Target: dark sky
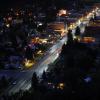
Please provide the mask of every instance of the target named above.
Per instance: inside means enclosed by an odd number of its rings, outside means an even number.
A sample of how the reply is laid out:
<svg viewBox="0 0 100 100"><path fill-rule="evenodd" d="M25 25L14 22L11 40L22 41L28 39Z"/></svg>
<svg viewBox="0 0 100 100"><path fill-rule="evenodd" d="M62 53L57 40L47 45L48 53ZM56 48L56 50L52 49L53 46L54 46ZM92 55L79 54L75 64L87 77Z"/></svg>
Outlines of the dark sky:
<svg viewBox="0 0 100 100"><path fill-rule="evenodd" d="M22 5L22 6L29 3L30 2L32 2L32 0L0 0L0 9L5 8L13 7L17 7ZM67 2L72 0L61 0L63 1L67 1ZM53 0L56 1L62 1L60 0ZM94 1L98 1L100 1L100 0L94 0ZM43 0L39 0L42 2L43 2ZM46 0L49 1L50 3L50 0ZM93 1L91 0L88 1ZM35 0L33 0L33 1L34 1Z"/></svg>
<svg viewBox="0 0 100 100"><path fill-rule="evenodd" d="M32 0L0 0L0 8L12 7L22 5L27 3L31 1Z"/></svg>

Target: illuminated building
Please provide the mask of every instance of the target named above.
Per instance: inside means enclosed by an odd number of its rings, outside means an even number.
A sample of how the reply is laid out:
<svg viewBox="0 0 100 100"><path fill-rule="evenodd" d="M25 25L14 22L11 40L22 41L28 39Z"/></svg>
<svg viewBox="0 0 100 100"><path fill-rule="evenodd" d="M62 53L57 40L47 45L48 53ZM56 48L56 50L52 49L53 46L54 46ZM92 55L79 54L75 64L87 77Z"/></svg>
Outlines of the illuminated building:
<svg viewBox="0 0 100 100"><path fill-rule="evenodd" d="M56 22L52 23L49 23L48 25L48 29L51 29L55 31L56 32L60 33L62 37L63 36L63 34L64 36L67 31L67 24L66 24L63 22Z"/></svg>

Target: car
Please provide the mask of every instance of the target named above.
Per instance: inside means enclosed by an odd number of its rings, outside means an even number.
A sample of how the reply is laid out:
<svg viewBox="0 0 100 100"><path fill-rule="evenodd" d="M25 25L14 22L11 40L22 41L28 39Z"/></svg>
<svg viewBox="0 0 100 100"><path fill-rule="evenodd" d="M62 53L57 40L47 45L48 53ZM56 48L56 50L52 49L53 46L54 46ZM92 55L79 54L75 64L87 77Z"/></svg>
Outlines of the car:
<svg viewBox="0 0 100 100"><path fill-rule="evenodd" d="M12 85L16 85L17 83L15 80L12 84Z"/></svg>

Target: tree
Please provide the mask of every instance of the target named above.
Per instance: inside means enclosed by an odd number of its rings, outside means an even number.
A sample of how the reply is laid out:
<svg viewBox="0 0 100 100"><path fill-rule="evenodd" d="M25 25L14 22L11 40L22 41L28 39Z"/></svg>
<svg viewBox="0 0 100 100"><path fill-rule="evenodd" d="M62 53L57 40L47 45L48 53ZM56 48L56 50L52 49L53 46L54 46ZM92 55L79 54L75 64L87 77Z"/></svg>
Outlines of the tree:
<svg viewBox="0 0 100 100"><path fill-rule="evenodd" d="M42 76L43 81L45 81L47 79L46 72L44 70Z"/></svg>
<svg viewBox="0 0 100 100"><path fill-rule="evenodd" d="M32 49L28 46L26 49L25 55L27 59L31 60L32 58L33 60L33 53Z"/></svg>
<svg viewBox="0 0 100 100"><path fill-rule="evenodd" d="M32 78L32 85L31 83L32 89L36 90L38 87L38 78L36 72L34 72Z"/></svg>
<svg viewBox="0 0 100 100"><path fill-rule="evenodd" d="M80 28L77 26L75 34L76 36L80 36L81 32L80 33Z"/></svg>
<svg viewBox="0 0 100 100"><path fill-rule="evenodd" d="M73 44L73 40L72 31L70 29L68 32L67 38L68 37L67 45L68 43L68 45Z"/></svg>
<svg viewBox="0 0 100 100"><path fill-rule="evenodd" d="M2 85L4 88L8 86L8 81L5 76L2 76L1 80L2 84Z"/></svg>

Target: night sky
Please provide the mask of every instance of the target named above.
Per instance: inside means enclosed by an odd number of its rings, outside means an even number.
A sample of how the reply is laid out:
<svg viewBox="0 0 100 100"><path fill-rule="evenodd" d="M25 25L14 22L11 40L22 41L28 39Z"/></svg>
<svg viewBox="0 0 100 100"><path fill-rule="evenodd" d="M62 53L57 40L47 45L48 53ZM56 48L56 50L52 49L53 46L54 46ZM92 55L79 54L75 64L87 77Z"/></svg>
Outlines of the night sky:
<svg viewBox="0 0 100 100"><path fill-rule="evenodd" d="M0 0L0 8L4 8L13 7L20 6L27 3L31 1L32 0Z"/></svg>
<svg viewBox="0 0 100 100"><path fill-rule="evenodd" d="M3 9L5 8L14 7L22 6L31 2L35 0L0 0L0 9L4 8ZM99 1L100 1L100 0L83 0L86 1L96 1L94 2ZM62 1L67 1L67 2L72 0L64 0ZM53 0L56 1L61 1L59 0ZM39 1L43 2L43 0L41 0ZM50 2L51 1L47 0L48 1Z"/></svg>

